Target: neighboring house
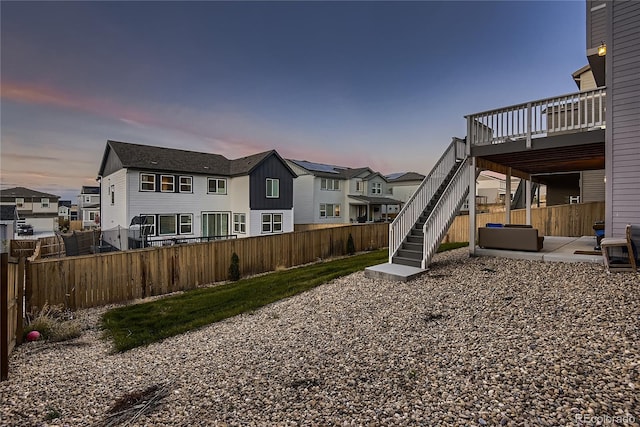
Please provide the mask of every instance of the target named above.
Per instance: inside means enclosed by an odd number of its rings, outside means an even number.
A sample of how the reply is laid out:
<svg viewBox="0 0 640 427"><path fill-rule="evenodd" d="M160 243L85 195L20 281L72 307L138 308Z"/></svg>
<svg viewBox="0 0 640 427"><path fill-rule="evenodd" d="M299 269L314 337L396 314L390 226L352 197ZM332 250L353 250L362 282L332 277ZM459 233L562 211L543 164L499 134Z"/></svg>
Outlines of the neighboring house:
<svg viewBox="0 0 640 427"><path fill-rule="evenodd" d="M71 206L71 201L69 200L60 200L58 203L58 214L59 218L65 221L66 221L70 220Z"/></svg>
<svg viewBox="0 0 640 427"><path fill-rule="evenodd" d="M29 189L22 187L16 187L3 190L0 190L0 205L15 205L17 209L20 220L24 220L24 222L33 226L34 232L53 232L58 230L58 204L59 196Z"/></svg>
<svg viewBox="0 0 640 427"><path fill-rule="evenodd" d="M77 196L78 219L82 221L82 225L83 229L87 229L99 227L100 223L100 207L101 199L99 186L83 186L81 190L81 194Z"/></svg>
<svg viewBox="0 0 640 427"><path fill-rule="evenodd" d="M128 238L120 233L104 233L118 228L142 229L152 240L163 240L175 238L242 237L266 235L293 231L293 181L296 175L275 150L233 160L221 155L113 141L109 140L106 145L98 175L102 198L100 217L102 229L107 242L120 249L129 248Z"/></svg>
<svg viewBox="0 0 640 427"><path fill-rule="evenodd" d="M392 198L390 194L391 188L385 177L367 167L353 168L309 162L298 160L286 160L298 177L294 180L295 210L294 223L299 224L351 223L360 222L383 221L399 211L401 201Z"/></svg>
<svg viewBox="0 0 640 427"><path fill-rule="evenodd" d="M403 172L391 174L386 176L391 197L405 204L408 201L425 178L425 176L419 173L413 172Z"/></svg>
<svg viewBox="0 0 640 427"><path fill-rule="evenodd" d="M10 240L14 238L17 230L17 220L19 219L17 209L15 205L0 205L0 253L9 252L10 249L9 244Z"/></svg>
<svg viewBox="0 0 640 427"><path fill-rule="evenodd" d="M477 179L476 196L479 198L475 199L485 204L504 204L506 199L506 175L491 171L482 171ZM512 200L520 181L518 178L513 178L511 181L509 196L509 200Z"/></svg>

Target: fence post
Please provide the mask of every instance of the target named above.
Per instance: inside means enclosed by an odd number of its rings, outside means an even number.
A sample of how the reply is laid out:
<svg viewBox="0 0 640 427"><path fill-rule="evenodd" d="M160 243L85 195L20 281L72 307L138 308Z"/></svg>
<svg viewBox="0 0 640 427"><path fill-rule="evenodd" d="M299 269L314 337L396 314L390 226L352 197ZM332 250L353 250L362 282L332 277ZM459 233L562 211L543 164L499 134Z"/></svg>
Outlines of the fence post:
<svg viewBox="0 0 640 427"><path fill-rule="evenodd" d="M25 270L25 284L24 282L25 293L24 297L25 301L25 309L27 313L31 312L33 303L32 299L33 299L32 277L31 270L31 263L29 259L26 258L24 272Z"/></svg>
<svg viewBox="0 0 640 427"><path fill-rule="evenodd" d="M0 256L0 260L2 273L0 275L0 359L0 381L8 380L8 364L9 352L8 329L9 325L8 318L8 278L9 274L8 267L8 253L2 253Z"/></svg>
<svg viewBox="0 0 640 427"><path fill-rule="evenodd" d="M25 273L25 257L20 257L19 260L18 267L17 280L18 284L17 301L17 315L16 344L18 345L22 343L23 336L24 318L24 295Z"/></svg>

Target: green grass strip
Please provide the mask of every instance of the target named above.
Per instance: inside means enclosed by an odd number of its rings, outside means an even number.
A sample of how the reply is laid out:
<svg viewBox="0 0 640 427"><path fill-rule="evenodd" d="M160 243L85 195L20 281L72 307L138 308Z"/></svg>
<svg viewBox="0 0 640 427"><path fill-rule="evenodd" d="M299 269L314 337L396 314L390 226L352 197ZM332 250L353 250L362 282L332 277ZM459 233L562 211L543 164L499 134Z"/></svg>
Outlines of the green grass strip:
<svg viewBox="0 0 640 427"><path fill-rule="evenodd" d="M145 303L124 306L109 311L103 315L102 324L105 331L105 337L113 340L115 350L121 352L137 347L146 345L246 312L254 310L274 302L300 293L339 277L360 271L369 266L386 262L388 254L386 249L272 273L218 286L187 291L182 294ZM438 251L454 249L467 244L443 244Z"/></svg>

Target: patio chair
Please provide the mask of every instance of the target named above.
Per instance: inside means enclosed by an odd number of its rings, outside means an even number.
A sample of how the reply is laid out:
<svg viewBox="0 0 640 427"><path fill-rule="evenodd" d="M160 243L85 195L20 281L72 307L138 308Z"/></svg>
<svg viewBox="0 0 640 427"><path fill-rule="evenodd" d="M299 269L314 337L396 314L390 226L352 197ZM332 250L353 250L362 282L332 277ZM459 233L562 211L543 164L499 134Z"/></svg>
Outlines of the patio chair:
<svg viewBox="0 0 640 427"><path fill-rule="evenodd" d="M635 231L640 235L640 228L627 224L625 232L625 238L603 238L600 243L604 262L607 273L613 270L620 271L630 271L637 272L637 264L636 260L638 256L637 248L632 237Z"/></svg>

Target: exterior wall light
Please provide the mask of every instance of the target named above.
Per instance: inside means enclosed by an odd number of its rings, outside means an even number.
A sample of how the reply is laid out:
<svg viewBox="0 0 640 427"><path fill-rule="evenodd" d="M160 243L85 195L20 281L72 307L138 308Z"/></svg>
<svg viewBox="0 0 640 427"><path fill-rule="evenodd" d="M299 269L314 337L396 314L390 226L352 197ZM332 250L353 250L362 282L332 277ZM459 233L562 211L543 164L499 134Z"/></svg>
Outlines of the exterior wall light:
<svg viewBox="0 0 640 427"><path fill-rule="evenodd" d="M598 56L600 56L601 57L606 55L606 49L607 51L606 44L603 42L600 43L602 44L598 47L597 52Z"/></svg>

